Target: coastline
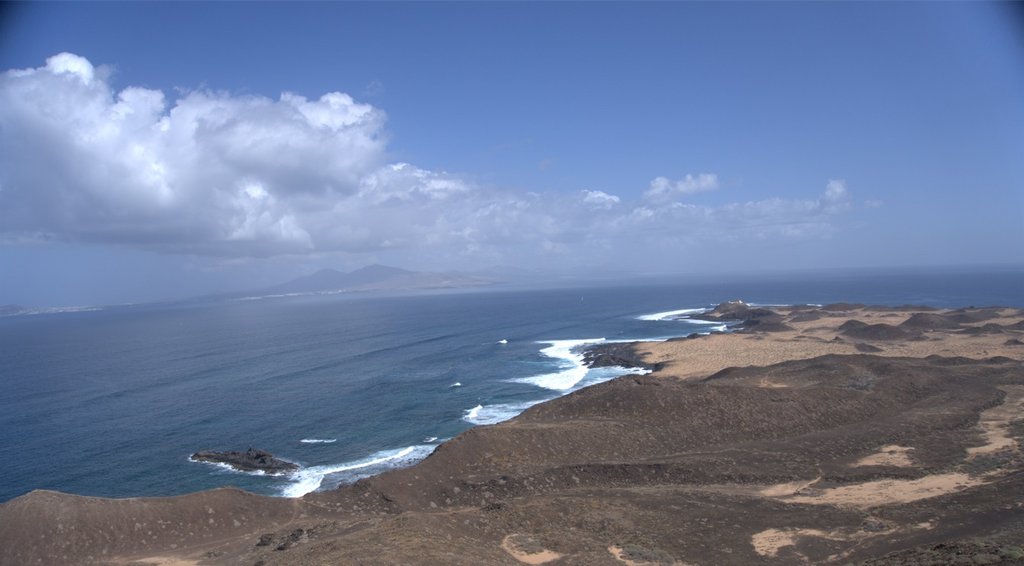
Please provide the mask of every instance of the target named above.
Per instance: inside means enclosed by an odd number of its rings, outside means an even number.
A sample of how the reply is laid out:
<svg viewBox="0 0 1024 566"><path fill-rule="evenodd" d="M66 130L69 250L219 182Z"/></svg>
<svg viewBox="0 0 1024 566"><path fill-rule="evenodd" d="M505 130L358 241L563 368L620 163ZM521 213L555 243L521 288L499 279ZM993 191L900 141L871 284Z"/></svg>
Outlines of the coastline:
<svg viewBox="0 0 1024 566"><path fill-rule="evenodd" d="M21 563L41 558L50 563L276 563L359 562L537 563L570 564L777 562L874 559L892 552L910 553L907 561L939 543L977 554L1011 555L1023 531L1024 502L1006 493L1024 493L1018 418L1024 402L1024 342L1024 312L1020 309L928 309L832 305L824 307L774 307L740 332L666 341L600 345L583 355L591 363L643 362L653 373L615 378L536 405L501 425L475 427L444 444L419 464L372 477L335 491L313 493L299 499L261 497L234 490L217 490L178 497L112 500L36 491L0 506L0 563Z"/></svg>

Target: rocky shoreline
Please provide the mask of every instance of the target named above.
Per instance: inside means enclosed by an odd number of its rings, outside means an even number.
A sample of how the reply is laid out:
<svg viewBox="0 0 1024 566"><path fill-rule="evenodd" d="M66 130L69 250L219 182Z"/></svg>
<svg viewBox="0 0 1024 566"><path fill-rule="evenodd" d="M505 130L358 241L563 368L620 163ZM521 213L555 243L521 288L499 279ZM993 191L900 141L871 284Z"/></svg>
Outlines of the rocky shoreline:
<svg viewBox="0 0 1024 566"><path fill-rule="evenodd" d="M543 564L560 565L812 563L916 564L923 563L1019 564L1024 562L1024 339L1024 310L1008 308L943 310L835 304L822 307L772 307L769 314L728 304L712 316L744 321L743 331L668 342L600 345L585 352L590 363L645 368L653 373L620 377L535 406L508 422L471 429L444 444L419 464L297 499L270 498L224 489L171 498L105 499L38 491L0 505L0 564L241 564Z"/></svg>

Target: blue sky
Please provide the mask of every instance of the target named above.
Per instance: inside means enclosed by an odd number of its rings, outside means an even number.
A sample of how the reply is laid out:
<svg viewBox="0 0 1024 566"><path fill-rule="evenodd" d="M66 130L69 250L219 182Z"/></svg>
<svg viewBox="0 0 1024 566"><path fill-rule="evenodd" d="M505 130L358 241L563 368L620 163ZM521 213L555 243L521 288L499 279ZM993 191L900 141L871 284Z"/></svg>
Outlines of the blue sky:
<svg viewBox="0 0 1024 566"><path fill-rule="evenodd" d="M0 33L0 173L0 303L59 304L140 301L274 283L324 266L348 269L375 262L432 270L520 267L547 273L604 274L720 273L757 270L1024 262L1024 31L1015 5L975 3L422 3L45 3L5 5Z"/></svg>

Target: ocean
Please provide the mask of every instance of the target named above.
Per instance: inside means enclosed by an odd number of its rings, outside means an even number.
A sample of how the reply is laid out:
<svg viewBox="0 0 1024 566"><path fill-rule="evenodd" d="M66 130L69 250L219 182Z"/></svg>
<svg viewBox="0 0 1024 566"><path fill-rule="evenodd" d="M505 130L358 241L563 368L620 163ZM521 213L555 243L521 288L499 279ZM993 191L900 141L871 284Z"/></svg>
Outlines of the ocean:
<svg viewBox="0 0 1024 566"><path fill-rule="evenodd" d="M533 290L507 288L394 295L363 293L132 306L0 318L0 445L5 462L0 468L0 502L39 488L107 497L174 495L223 486L235 486L258 493L286 497L334 487L424 458L440 443L473 426L501 422L537 403L628 372L620 367L589 370L582 366L577 346L593 342L667 338L712 330L713 326L675 320L660 314L738 299L768 305L847 301L886 305L925 304L943 307L1002 305L1024 307L1024 269L981 272L970 270L863 274L823 274L723 282L661 282L639 285ZM247 474L188 459L197 450L241 450L260 447L303 467L288 477Z"/></svg>

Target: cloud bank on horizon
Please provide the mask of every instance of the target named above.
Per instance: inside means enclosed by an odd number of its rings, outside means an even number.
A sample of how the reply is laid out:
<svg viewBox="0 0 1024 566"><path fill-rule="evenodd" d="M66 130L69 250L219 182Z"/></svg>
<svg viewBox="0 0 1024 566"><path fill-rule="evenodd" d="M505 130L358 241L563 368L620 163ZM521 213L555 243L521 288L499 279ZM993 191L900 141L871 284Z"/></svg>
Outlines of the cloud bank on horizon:
<svg viewBox="0 0 1024 566"><path fill-rule="evenodd" d="M583 263L626 245L648 244L667 249L736 242L827 238L837 230L837 219L855 207L844 181L833 179L804 199L775 198L704 205L692 202L699 193L726 192L716 172L689 173L677 179L655 175L648 188L622 188L636 197L585 187L566 187L566 192L538 193L483 185L468 175L425 169L389 158L385 111L336 91L312 99L286 92L277 99L199 89L183 92L171 101L162 91L135 86L114 89L111 70L70 52L51 56L43 67L6 71L0 78L0 243L71 242L102 245L115 244L156 252L236 259L341 252L350 254L429 251L469 263L512 264L526 260L559 264L569 256Z"/></svg>

